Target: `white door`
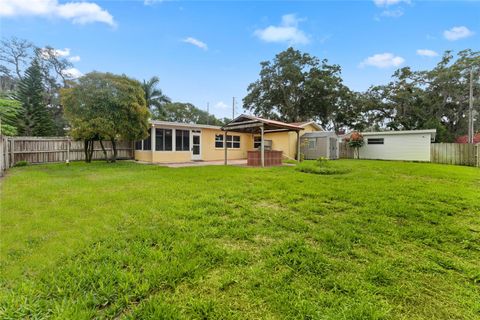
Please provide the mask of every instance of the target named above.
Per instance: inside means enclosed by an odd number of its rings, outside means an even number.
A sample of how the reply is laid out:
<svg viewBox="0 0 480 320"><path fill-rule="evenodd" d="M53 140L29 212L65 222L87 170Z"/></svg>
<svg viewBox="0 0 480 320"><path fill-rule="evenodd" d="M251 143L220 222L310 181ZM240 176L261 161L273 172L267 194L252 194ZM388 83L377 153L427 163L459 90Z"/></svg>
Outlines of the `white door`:
<svg viewBox="0 0 480 320"><path fill-rule="evenodd" d="M192 156L192 160L201 160L201 132L198 130L192 130L192 141L191 148Z"/></svg>

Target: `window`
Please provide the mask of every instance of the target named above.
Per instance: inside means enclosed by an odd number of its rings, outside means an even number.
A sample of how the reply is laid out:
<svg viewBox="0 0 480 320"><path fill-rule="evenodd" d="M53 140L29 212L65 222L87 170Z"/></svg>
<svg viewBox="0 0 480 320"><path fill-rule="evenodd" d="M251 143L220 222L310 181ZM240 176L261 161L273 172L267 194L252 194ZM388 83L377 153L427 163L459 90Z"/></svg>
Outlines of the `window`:
<svg viewBox="0 0 480 320"><path fill-rule="evenodd" d="M143 141L143 150L151 150L151 137L150 135L145 139Z"/></svg>
<svg viewBox="0 0 480 320"><path fill-rule="evenodd" d="M175 129L176 135L176 151L189 151L190 149L190 131L188 130L181 130Z"/></svg>
<svg viewBox="0 0 480 320"><path fill-rule="evenodd" d="M260 149L261 145L261 137L254 137L254 149Z"/></svg>
<svg viewBox="0 0 480 320"><path fill-rule="evenodd" d="M368 138L367 140L367 144L384 144L384 138Z"/></svg>
<svg viewBox="0 0 480 320"><path fill-rule="evenodd" d="M240 136L235 136L227 135L227 148L231 148L238 149L240 148ZM216 134L218 135L215 135L215 147L218 148L224 148L223 139L224 141L224 135L220 134Z"/></svg>
<svg viewBox="0 0 480 320"><path fill-rule="evenodd" d="M156 131L156 143L155 150L160 151L172 151L172 129L163 129L157 128Z"/></svg>
<svg viewBox="0 0 480 320"><path fill-rule="evenodd" d="M218 135L215 135L215 148L223 148L223 143L224 135L220 134L216 134Z"/></svg>
<svg viewBox="0 0 480 320"><path fill-rule="evenodd" d="M308 139L308 149L313 150L316 148L316 139Z"/></svg>
<svg viewBox="0 0 480 320"><path fill-rule="evenodd" d="M146 139L137 141L135 143L135 149L138 150L151 150L151 136L149 135Z"/></svg>

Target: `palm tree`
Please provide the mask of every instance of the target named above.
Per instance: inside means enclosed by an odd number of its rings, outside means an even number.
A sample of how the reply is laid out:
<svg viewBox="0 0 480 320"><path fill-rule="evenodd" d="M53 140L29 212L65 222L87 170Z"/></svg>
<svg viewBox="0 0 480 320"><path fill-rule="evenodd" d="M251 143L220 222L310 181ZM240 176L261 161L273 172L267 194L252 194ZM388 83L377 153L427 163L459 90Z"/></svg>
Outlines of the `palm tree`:
<svg viewBox="0 0 480 320"><path fill-rule="evenodd" d="M147 81L143 80L142 86L145 94L146 103L152 114L152 118L158 118L162 112L162 108L166 103L170 103L171 99L163 93L161 89L156 87L160 81L158 77L155 76Z"/></svg>

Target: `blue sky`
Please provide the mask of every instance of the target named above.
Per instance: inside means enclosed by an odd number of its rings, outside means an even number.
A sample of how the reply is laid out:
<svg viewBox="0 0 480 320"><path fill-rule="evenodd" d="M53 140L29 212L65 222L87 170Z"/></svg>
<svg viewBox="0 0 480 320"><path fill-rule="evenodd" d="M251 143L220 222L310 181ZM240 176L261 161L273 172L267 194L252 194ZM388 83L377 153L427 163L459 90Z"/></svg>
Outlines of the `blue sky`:
<svg viewBox="0 0 480 320"><path fill-rule="evenodd" d="M242 112L241 100L245 95L248 84L256 80L260 69L260 61L272 59L276 54L290 46L340 65L345 83L353 90L366 90L370 85L386 83L396 68L409 65L415 69L432 68L445 50L480 49L480 1L420 1L384 0L362 1L162 1L95 1L75 2L51 0L0 0L0 36L5 37L14 36L30 40L40 47L49 44L74 61L76 71L86 73L93 70L125 74L140 80L156 75L161 78L161 89L175 101L190 102L203 109L210 103L210 112L220 117L231 116L231 103L233 95L238 99L237 114Z"/></svg>

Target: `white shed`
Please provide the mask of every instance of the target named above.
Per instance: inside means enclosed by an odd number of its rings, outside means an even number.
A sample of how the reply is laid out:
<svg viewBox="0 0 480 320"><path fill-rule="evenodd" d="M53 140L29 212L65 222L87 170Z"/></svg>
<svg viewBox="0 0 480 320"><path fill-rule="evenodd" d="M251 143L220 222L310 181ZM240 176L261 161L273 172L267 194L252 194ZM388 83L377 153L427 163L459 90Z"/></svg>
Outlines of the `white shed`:
<svg viewBox="0 0 480 320"><path fill-rule="evenodd" d="M407 161L430 161L430 154L431 142L435 140L436 130L434 129L430 129L426 130L391 131L379 132L363 132L365 144L359 150L360 159L404 160Z"/></svg>

